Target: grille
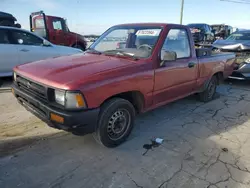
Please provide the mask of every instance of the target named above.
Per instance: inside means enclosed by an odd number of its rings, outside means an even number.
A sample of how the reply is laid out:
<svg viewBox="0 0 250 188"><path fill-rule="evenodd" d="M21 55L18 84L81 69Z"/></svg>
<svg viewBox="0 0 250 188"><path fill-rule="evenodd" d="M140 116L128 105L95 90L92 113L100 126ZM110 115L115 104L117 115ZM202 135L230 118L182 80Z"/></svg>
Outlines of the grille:
<svg viewBox="0 0 250 188"><path fill-rule="evenodd" d="M43 86L32 81L28 80L27 79L20 76L17 76L17 85L20 89L21 90L25 92L26 93L28 93L36 97L38 97L44 100L47 100L48 99L47 94L47 89Z"/></svg>

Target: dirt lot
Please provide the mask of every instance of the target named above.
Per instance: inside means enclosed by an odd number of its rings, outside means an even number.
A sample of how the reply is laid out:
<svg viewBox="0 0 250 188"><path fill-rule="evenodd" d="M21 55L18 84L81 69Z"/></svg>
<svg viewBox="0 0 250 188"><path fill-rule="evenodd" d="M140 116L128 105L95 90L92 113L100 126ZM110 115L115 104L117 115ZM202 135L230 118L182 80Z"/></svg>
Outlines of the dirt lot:
<svg viewBox="0 0 250 188"><path fill-rule="evenodd" d="M50 128L21 107L15 100L9 92L0 93L0 188L7 188L20 187L27 188L31 187L58 188L144 188L208 188L224 187L231 188L242 188L250 187L250 97L250 88L249 83L241 84L237 82L230 85L219 86L217 99L206 104L195 101L195 97L190 97L145 114L137 118L135 129L127 142L118 148L108 149L98 145L90 135L82 137L73 135ZM162 145L147 151L143 148L143 144L148 144L153 137L159 137L165 139Z"/></svg>

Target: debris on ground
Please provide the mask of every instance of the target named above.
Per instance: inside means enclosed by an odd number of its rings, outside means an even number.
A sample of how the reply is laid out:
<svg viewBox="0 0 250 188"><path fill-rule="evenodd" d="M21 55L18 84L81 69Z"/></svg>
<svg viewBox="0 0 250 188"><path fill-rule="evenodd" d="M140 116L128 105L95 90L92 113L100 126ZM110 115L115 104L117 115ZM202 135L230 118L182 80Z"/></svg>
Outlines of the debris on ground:
<svg viewBox="0 0 250 188"><path fill-rule="evenodd" d="M228 152L228 148L222 148L223 153L224 152Z"/></svg>
<svg viewBox="0 0 250 188"><path fill-rule="evenodd" d="M145 149L147 150L142 154L144 155L151 149L157 147L158 147L163 143L164 139L158 138L153 139L151 140L151 144L144 144L143 147Z"/></svg>

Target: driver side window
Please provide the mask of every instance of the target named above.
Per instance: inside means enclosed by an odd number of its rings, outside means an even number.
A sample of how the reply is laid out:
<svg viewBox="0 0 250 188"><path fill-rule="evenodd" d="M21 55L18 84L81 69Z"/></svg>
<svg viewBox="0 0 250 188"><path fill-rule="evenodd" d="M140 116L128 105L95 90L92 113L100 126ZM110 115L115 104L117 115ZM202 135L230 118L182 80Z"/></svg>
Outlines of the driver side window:
<svg viewBox="0 0 250 188"><path fill-rule="evenodd" d="M15 43L15 44L24 45L28 45L39 46L43 45L43 40L29 33L21 31L15 30L12 31L12 36Z"/></svg>
<svg viewBox="0 0 250 188"><path fill-rule="evenodd" d="M161 50L161 56L163 56L165 50L166 51L171 52L175 52L177 56L177 59L190 57L191 53L189 41L188 35L186 30L184 29L170 29L168 34L164 42L163 46ZM163 57L160 58L163 59Z"/></svg>

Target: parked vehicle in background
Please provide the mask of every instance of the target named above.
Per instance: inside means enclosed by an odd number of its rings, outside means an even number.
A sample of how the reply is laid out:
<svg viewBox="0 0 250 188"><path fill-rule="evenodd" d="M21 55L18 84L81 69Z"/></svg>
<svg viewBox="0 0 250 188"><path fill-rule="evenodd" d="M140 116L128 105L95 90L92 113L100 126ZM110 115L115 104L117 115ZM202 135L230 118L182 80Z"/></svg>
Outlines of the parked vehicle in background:
<svg viewBox="0 0 250 188"><path fill-rule="evenodd" d="M26 63L44 59L53 57L64 56L83 52L79 49L72 48L68 47L60 46L55 45L40 37L32 33L19 28L9 27L0 26L0 77L5 77L13 75L13 68L18 65Z"/></svg>
<svg viewBox="0 0 250 188"><path fill-rule="evenodd" d="M239 31L232 33L229 37L224 40L218 40L214 42L212 46L214 51L227 52L234 52L236 55L236 65L234 70L230 78L242 80L250 79L250 30L239 30Z"/></svg>
<svg viewBox="0 0 250 188"><path fill-rule="evenodd" d="M73 47L78 48L84 51L86 48L87 44L83 36L79 34L71 32L68 27L65 19L61 18L62 17L50 16L47 15L42 11L38 12L31 13L30 18L30 27L31 31L44 38L54 44Z"/></svg>
<svg viewBox="0 0 250 188"><path fill-rule="evenodd" d="M193 23L186 25L190 28L195 44L211 44L215 39L214 32L211 27L207 24L201 23Z"/></svg>
<svg viewBox="0 0 250 188"><path fill-rule="evenodd" d="M1 12L0 10L0 26L7 26L21 28L21 25L20 24L15 21L17 21L15 17L11 14L5 12Z"/></svg>
<svg viewBox="0 0 250 188"><path fill-rule="evenodd" d="M192 94L198 93L201 100L205 102L212 100L220 80L226 79L232 72L235 59L234 53L216 54L211 55L211 49L195 49L190 29L184 25L172 24L148 23L146 24L127 24L114 26L109 29L94 42L86 52L81 55L51 59L18 66L14 69L15 73L14 79L13 92L18 101L30 111L46 122L52 127L82 134L93 133L97 141L108 147L114 147L124 142L132 131L134 120L136 114L145 112ZM127 38L125 48L117 50L117 41L111 42L103 40L112 37L121 39Z"/></svg>
<svg viewBox="0 0 250 188"><path fill-rule="evenodd" d="M211 25L212 30L214 31L215 39L224 39L228 37L229 35L233 33L233 27L228 25L222 24L213 24L215 25Z"/></svg>

